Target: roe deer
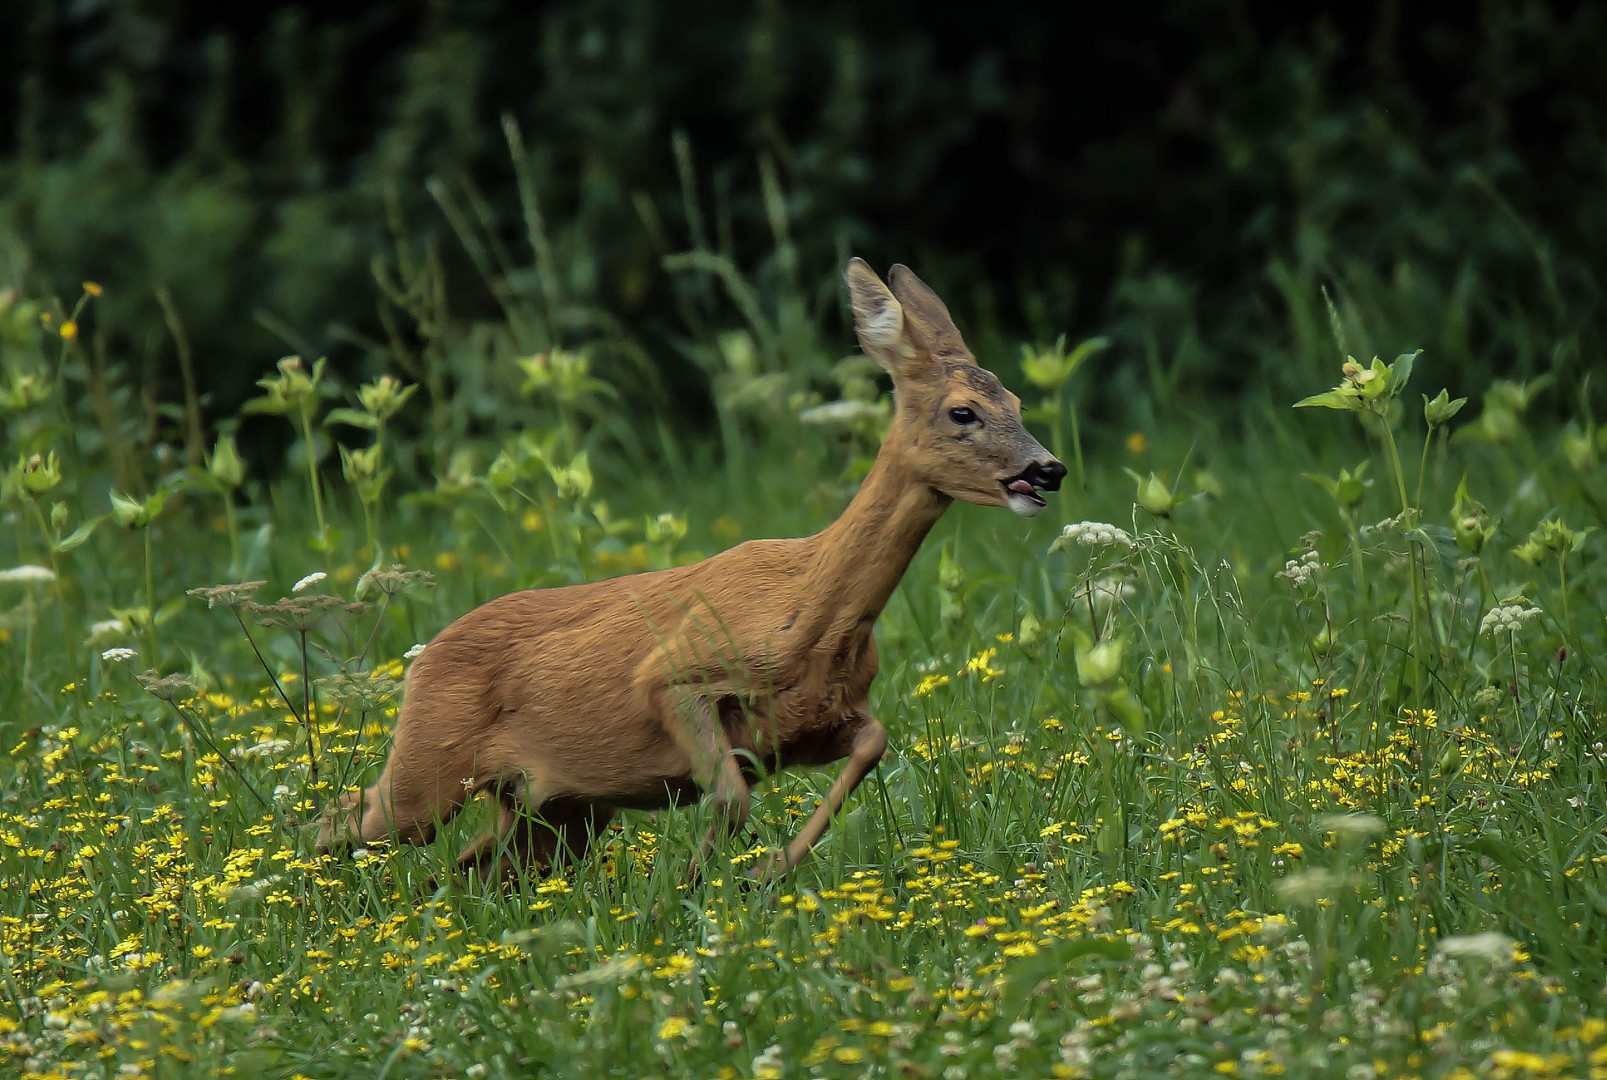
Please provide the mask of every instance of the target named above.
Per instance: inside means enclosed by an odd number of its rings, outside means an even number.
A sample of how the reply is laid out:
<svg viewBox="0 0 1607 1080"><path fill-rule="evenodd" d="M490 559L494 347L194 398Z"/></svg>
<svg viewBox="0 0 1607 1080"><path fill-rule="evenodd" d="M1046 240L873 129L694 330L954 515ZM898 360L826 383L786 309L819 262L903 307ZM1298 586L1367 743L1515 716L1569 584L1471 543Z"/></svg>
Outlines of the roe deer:
<svg viewBox="0 0 1607 1080"><path fill-rule="evenodd" d="M775 769L849 759L827 795L786 848L752 868L760 878L791 869L803 859L885 751L887 731L868 711L868 689L879 668L872 627L929 530L955 498L1033 516L1047 505L1038 492L1057 490L1066 469L1023 428L1018 399L973 359L939 297L903 265L893 266L886 284L857 257L845 272L861 349L891 373L897 410L874 466L840 519L810 538L752 540L692 565L567 587L515 592L485 603L443 629L410 666L392 750L378 781L364 792L347 794L325 815L317 850L394 835L421 844L478 793L491 793L499 807L492 829L461 852L459 864L490 876L528 862L550 865L565 848L577 860L618 808L661 808L708 793L717 816L702 846L705 857L720 828L735 830L748 819L754 758Z"/></svg>

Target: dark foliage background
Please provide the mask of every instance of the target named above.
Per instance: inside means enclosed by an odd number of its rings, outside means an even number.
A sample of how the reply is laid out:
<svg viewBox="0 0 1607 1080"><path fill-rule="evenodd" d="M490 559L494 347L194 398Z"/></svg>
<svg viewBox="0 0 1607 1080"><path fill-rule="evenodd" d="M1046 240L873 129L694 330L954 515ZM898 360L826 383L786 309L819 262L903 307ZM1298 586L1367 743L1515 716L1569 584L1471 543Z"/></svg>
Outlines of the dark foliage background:
<svg viewBox="0 0 1607 1080"><path fill-rule="evenodd" d="M1474 391L1494 376L1555 371L1567 387L1599 361L1607 222L1606 19L1599 3L1491 3L1443 9L1395 2L1305 5L1202 2L1045 6L603 0L522 4L467 0L374 4L206 5L167 0L12 0L0 15L0 283L72 295L83 278L108 286L93 329L160 400L179 396L173 336L155 294L169 289L195 352L210 415L230 413L280 353L327 354L351 379L395 366L431 335L455 356L599 341L640 374L638 404L697 421L711 378L694 345L743 320L739 304L665 264L665 256L699 248L730 259L763 303L814 320L826 350L849 351L836 282L846 252L911 264L949 299L973 339L1008 366L1015 340L1108 334L1115 344L1086 395L1149 415L1257 393L1275 401L1331 383L1315 376L1337 358L1323 288L1335 299L1346 348L1359 355L1422 347L1446 385ZM375 285L376 257L397 277L434 251L443 290L434 331ZM516 120L551 251L532 252L501 116ZM543 329L494 343L511 301L541 294Z"/></svg>

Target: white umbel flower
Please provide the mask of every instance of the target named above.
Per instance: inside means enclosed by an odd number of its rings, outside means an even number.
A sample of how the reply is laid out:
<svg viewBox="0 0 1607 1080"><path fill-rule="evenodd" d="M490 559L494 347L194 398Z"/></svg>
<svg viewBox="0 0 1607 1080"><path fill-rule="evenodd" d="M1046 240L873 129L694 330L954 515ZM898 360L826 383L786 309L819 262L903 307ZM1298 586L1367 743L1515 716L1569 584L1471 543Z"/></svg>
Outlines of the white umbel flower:
<svg viewBox="0 0 1607 1080"><path fill-rule="evenodd" d="M0 584L12 583L21 584L40 584L55 581L55 573L48 567L33 565L22 565L0 570Z"/></svg>
<svg viewBox="0 0 1607 1080"><path fill-rule="evenodd" d="M1543 613L1540 608L1522 602L1498 605L1485 615L1480 624L1480 634L1501 635L1515 633L1521 630L1525 624Z"/></svg>
<svg viewBox="0 0 1607 1080"><path fill-rule="evenodd" d="M1511 959L1513 939L1493 930L1469 935L1461 935L1442 938L1436 946L1436 953L1462 960L1482 960L1488 962Z"/></svg>
<svg viewBox="0 0 1607 1080"><path fill-rule="evenodd" d="M326 572L318 571L305 576L292 586L292 593L300 593L324 580L327 576Z"/></svg>
<svg viewBox="0 0 1607 1080"><path fill-rule="evenodd" d="M114 647L101 652L101 660L108 662L125 662L132 659L137 655L135 650L125 647Z"/></svg>
<svg viewBox="0 0 1607 1080"><path fill-rule="evenodd" d="M1050 548L1051 553L1064 550L1074 543L1093 548L1118 547L1130 550L1136 546L1132 536L1124 530L1108 523L1085 521L1066 526Z"/></svg>
<svg viewBox="0 0 1607 1080"><path fill-rule="evenodd" d="M1316 550L1310 550L1298 559L1287 560L1284 569L1275 575L1276 579L1287 580L1297 588L1306 586L1321 569L1322 564Z"/></svg>

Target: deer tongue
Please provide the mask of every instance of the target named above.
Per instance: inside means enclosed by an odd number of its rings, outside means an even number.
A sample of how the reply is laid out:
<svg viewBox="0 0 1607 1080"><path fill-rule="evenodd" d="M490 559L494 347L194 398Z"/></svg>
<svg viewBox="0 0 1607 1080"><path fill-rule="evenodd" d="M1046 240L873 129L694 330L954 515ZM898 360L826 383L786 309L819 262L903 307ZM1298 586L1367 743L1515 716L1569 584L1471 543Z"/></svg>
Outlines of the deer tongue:
<svg viewBox="0 0 1607 1080"><path fill-rule="evenodd" d="M1008 490L1017 493L1025 495L1031 495L1035 494L1035 490L1032 484L1028 481L1024 479L1018 479L1011 482L1008 486Z"/></svg>

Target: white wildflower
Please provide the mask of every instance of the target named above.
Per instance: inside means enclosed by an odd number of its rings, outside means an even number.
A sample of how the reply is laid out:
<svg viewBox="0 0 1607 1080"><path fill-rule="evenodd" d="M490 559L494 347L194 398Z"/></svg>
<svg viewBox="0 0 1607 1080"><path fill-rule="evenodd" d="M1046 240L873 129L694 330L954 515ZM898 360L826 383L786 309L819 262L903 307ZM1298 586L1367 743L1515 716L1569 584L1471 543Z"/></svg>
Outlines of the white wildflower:
<svg viewBox="0 0 1607 1080"><path fill-rule="evenodd" d="M412 646L403 654L404 659L411 660L415 659L425 651L426 645L421 643Z"/></svg>
<svg viewBox="0 0 1607 1080"><path fill-rule="evenodd" d="M1479 933L1442 938L1436 946L1436 953L1452 958L1464 960L1480 960L1490 962L1511 959L1513 939L1493 930Z"/></svg>
<svg viewBox="0 0 1607 1080"><path fill-rule="evenodd" d="M1385 822L1375 815L1364 813L1325 814L1317 820L1318 827L1324 831L1342 835L1362 837L1374 835L1385 830Z"/></svg>
<svg viewBox="0 0 1607 1080"><path fill-rule="evenodd" d="M799 413L799 420L805 424L828 425L837 424L850 425L865 419L877 418L881 417L881 407L876 403L854 400L839 400L814 406Z"/></svg>
<svg viewBox="0 0 1607 1080"><path fill-rule="evenodd" d="M52 582L55 578L55 574L50 568L36 565L20 565L0 571L0 584L13 583L26 585Z"/></svg>
<svg viewBox="0 0 1607 1080"><path fill-rule="evenodd" d="M318 571L307 575L296 582L292 587L292 593L300 593L326 579L327 575L324 571Z"/></svg>
<svg viewBox="0 0 1607 1080"><path fill-rule="evenodd" d="M114 647L101 652L101 659L106 662L125 662L133 659L137 654L135 650L125 647Z"/></svg>
<svg viewBox="0 0 1607 1080"><path fill-rule="evenodd" d="M1074 543L1084 546L1097 548L1113 546L1131 550L1136 546L1132 536L1123 529L1107 523L1083 521L1065 527L1049 549L1051 553L1064 550Z"/></svg>
<svg viewBox="0 0 1607 1080"><path fill-rule="evenodd" d="M289 740L283 739L262 740L251 746L234 748L232 755L238 757L272 757L289 749L290 744Z"/></svg>
<svg viewBox="0 0 1607 1080"><path fill-rule="evenodd" d="M753 1076L759 1080L777 1080L784 1075L784 1062L779 1044L772 1044L754 1058L751 1064Z"/></svg>
<svg viewBox="0 0 1607 1080"><path fill-rule="evenodd" d="M1404 510L1402 513L1379 521L1370 525L1362 525L1359 530L1360 535L1369 536L1380 533L1399 531L1406 527L1408 513Z"/></svg>
<svg viewBox="0 0 1607 1080"><path fill-rule="evenodd" d="M1516 602L1498 605L1484 616L1480 624L1480 634L1499 635L1516 633L1522 629L1525 624L1542 614L1542 610L1520 599Z"/></svg>
<svg viewBox="0 0 1607 1080"><path fill-rule="evenodd" d="M120 638L128 631L122 620L116 618L94 622L90 627L88 636L85 641L86 645L92 647L103 644L107 644Z"/></svg>
<svg viewBox="0 0 1607 1080"><path fill-rule="evenodd" d="M1310 583L1313 577L1319 574L1323 566L1317 552L1310 549L1298 559L1287 560L1284 569L1275 575L1276 579L1287 580L1298 589Z"/></svg>

